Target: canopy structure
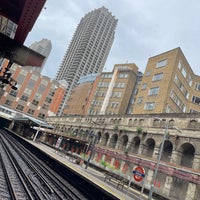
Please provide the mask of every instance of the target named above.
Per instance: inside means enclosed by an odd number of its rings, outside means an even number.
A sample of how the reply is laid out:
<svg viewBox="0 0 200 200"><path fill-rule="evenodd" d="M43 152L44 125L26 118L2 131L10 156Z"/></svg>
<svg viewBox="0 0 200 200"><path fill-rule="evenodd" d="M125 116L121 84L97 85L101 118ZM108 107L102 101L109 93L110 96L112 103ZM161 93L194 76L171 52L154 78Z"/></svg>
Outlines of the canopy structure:
<svg viewBox="0 0 200 200"><path fill-rule="evenodd" d="M39 127L44 128L53 129L54 127L50 125L43 121L35 119L31 117L27 117L29 116L25 117L17 118L12 119L15 121L13 122L17 122L30 126L35 127Z"/></svg>
<svg viewBox="0 0 200 200"><path fill-rule="evenodd" d="M12 62L12 63L16 63L22 66L41 66L45 58L45 57L23 45L24 42L29 33L32 29L44 5L47 0L1 0L0 7L0 15L8 19L13 23L17 25L17 27L13 37L11 34L8 38L7 33L0 33L0 57L6 58ZM5 30L10 28L10 23L0 23L1 30Z"/></svg>
<svg viewBox="0 0 200 200"><path fill-rule="evenodd" d="M20 44L23 44L28 34L31 30L41 11L46 1L47 0L1 0L0 9L0 15L1 15L9 19L18 25L14 39L14 40Z"/></svg>

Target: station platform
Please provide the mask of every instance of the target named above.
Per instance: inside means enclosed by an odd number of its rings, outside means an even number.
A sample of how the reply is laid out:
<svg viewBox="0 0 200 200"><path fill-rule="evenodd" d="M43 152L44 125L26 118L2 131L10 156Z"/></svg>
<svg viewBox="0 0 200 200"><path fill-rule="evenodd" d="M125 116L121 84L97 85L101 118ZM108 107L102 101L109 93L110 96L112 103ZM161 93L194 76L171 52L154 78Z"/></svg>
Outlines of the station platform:
<svg viewBox="0 0 200 200"><path fill-rule="evenodd" d="M105 175L101 172L96 170L89 166L85 170L85 165L79 165L71 161L69 157L42 143L32 142L34 141L26 140L30 143L52 157L65 165L72 170L73 170L91 181L95 184L102 188L104 190L116 197L116 199L125 200L144 200L148 199L147 195L143 194L141 195L139 191L132 189L134 188L129 188L128 186L124 186L124 188L117 187L117 184L115 184L111 182L106 182L104 181Z"/></svg>

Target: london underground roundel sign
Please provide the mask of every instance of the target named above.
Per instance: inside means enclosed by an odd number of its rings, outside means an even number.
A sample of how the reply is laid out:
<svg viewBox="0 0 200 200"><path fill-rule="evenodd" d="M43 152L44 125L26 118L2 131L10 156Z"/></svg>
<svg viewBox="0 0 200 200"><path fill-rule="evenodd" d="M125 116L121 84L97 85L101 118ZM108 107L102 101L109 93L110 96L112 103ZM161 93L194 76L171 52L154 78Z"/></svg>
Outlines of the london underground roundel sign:
<svg viewBox="0 0 200 200"><path fill-rule="evenodd" d="M140 182L142 181L145 176L145 171L143 167L139 166L137 166L133 171L134 176L133 174L133 176L135 180L135 181Z"/></svg>

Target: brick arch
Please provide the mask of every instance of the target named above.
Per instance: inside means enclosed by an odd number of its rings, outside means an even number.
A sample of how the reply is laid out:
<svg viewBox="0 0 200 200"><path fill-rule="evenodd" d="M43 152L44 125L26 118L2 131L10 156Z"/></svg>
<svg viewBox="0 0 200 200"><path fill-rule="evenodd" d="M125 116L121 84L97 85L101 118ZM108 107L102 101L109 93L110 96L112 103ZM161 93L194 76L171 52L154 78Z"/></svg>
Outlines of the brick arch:
<svg viewBox="0 0 200 200"><path fill-rule="evenodd" d="M97 145L101 139L102 132L101 134L100 130L98 133L97 131Z"/></svg>
<svg viewBox="0 0 200 200"><path fill-rule="evenodd" d="M188 128L196 129L198 126L198 121L194 119L190 120L188 124Z"/></svg>
<svg viewBox="0 0 200 200"><path fill-rule="evenodd" d="M193 162L195 154L195 149L194 145L191 144L191 143L185 142L187 143L184 143L180 146L178 150L180 153L181 158L180 159L180 165L192 168L193 164Z"/></svg>
<svg viewBox="0 0 200 200"><path fill-rule="evenodd" d="M114 148L115 148L118 140L118 135L117 134L113 134L110 139L109 146L109 147Z"/></svg>
<svg viewBox="0 0 200 200"><path fill-rule="evenodd" d="M119 141L119 149L122 150L126 150L128 144L129 138L127 135L123 135L123 137L122 135Z"/></svg>
<svg viewBox="0 0 200 200"><path fill-rule="evenodd" d="M140 137L138 136L137 136L135 137L131 140L130 148L130 152L136 153L137 155L141 141Z"/></svg>
<svg viewBox="0 0 200 200"><path fill-rule="evenodd" d="M154 139L152 138L147 138L144 143L143 150L143 154L148 157L152 157L153 156L154 148L155 148L155 144L156 144Z"/></svg>
<svg viewBox="0 0 200 200"><path fill-rule="evenodd" d="M166 162L170 162L170 160L172 153L173 148L173 144L170 140L166 140L164 144L162 155L161 160L162 160Z"/></svg>
<svg viewBox="0 0 200 200"><path fill-rule="evenodd" d="M106 146L109 139L109 137L110 137L108 132L107 132L103 134L101 144L102 146Z"/></svg>

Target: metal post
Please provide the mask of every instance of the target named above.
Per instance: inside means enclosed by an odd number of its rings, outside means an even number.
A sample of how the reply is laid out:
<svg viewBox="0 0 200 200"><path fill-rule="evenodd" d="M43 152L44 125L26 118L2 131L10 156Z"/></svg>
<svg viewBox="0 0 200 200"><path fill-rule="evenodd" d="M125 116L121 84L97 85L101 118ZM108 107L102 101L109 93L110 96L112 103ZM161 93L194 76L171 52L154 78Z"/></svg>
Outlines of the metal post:
<svg viewBox="0 0 200 200"><path fill-rule="evenodd" d="M154 190L154 183L156 179L158 170L160 163L160 162L162 155L163 150L165 141L166 140L166 136L168 131L168 121L165 126L165 131L163 136L161 145L159 153L158 159L155 170L151 186L149 193L148 200L151 200L152 199L152 195Z"/></svg>
<svg viewBox="0 0 200 200"><path fill-rule="evenodd" d="M92 134L92 136L94 136L95 137L94 142L92 145L91 152L89 156L88 160L86 164L85 169L87 169L87 167L88 167L93 154L95 145L97 140L97 135Z"/></svg>
<svg viewBox="0 0 200 200"><path fill-rule="evenodd" d="M40 126L36 133L34 137L33 141L34 143L40 130Z"/></svg>

